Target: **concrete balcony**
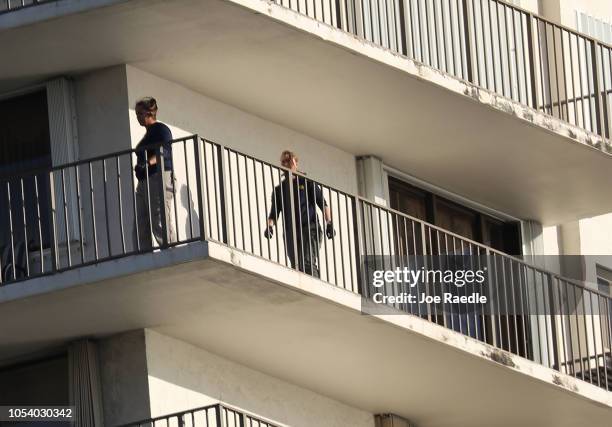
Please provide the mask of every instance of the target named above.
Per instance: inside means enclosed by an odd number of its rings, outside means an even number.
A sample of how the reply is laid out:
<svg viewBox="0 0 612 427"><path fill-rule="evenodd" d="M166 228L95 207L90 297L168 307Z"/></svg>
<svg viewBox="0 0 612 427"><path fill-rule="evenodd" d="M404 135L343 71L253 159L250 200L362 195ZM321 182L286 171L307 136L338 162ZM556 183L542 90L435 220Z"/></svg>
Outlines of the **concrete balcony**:
<svg viewBox="0 0 612 427"><path fill-rule="evenodd" d="M0 345L1 362L85 336L99 338L144 327L208 350L223 357L371 413L395 413L415 421L419 426L531 424L557 426L581 424L607 425L612 401L607 388L611 301L572 282L438 228L320 183L332 214L336 234L322 245L317 277L303 265L291 268L280 226L271 240L261 236L272 188L286 177L286 171L231 149L193 137L177 140L173 145L177 189L186 188L187 202L172 206L172 220L178 231L177 241L144 248L133 239L135 210L133 180L129 166L133 150L67 165L48 172L51 192L57 192L51 207L49 230L54 237L46 264L48 270L31 271L21 282L0 286L0 323L5 325L6 337ZM540 324L521 331L522 341L515 341L507 313L476 313L481 325L503 325L476 334L405 306L388 306L383 313L369 310L361 255L397 256L404 247L410 253L443 254L439 246L426 244L424 235L434 241L448 239L473 253L491 253L503 269L521 272L509 286L523 290L536 304L561 304L542 312L528 307L524 321ZM584 301L584 311L574 310L563 302L569 291ZM198 387L182 377L176 384L183 391ZM25 229L14 222L11 241L17 241Z"/></svg>
<svg viewBox="0 0 612 427"><path fill-rule="evenodd" d="M599 67L609 67L606 46L597 45L530 15L532 32L547 34L532 43L550 53L554 43L582 43L572 62L556 67L549 54L534 55L532 69L540 69L540 79L531 80L528 66L527 33L516 36L521 58L483 54L490 38L471 37L475 54L470 63L459 59L460 46L467 45L466 37L454 39L454 52L439 40L436 48L427 46L434 38L416 43L417 15L406 22L404 43L395 33L381 38L380 34L390 23L355 26L356 12L340 8L340 21L335 10L311 17L270 2L258 0L229 1L211 0L142 1L132 0L62 16L4 31L0 36L6 62L0 74L0 88L3 92L59 75L75 76L92 69L127 63L268 120L312 136L354 155L371 154L382 158L386 165L517 218L538 220L546 226L612 211L612 201L604 197L610 177L606 101L608 81L593 77L589 64L600 58ZM495 2L499 16L515 20L515 29L527 29L527 14ZM450 26L461 14L454 8L444 21ZM156 43L150 43L145 27L155 28ZM488 11L469 6L468 11L482 18ZM475 19L473 27L481 33L490 27ZM588 68L587 85L576 75L583 73L583 63ZM502 42L514 43L513 37L503 37ZM204 133L195 123L192 130ZM399 11L389 9L389 17ZM499 71L504 63L508 72ZM410 11L403 10L406 21Z"/></svg>

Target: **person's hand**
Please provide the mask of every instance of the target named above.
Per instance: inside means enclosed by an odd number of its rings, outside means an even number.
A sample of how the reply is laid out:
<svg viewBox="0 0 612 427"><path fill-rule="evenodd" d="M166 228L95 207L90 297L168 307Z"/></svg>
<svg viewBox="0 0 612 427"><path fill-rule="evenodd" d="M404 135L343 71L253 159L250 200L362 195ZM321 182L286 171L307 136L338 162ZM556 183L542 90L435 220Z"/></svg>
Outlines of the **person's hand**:
<svg viewBox="0 0 612 427"><path fill-rule="evenodd" d="M336 236L335 235L336 233L331 222L328 222L326 226L326 235L328 239L331 239Z"/></svg>
<svg viewBox="0 0 612 427"><path fill-rule="evenodd" d="M274 232L273 227L272 225L268 225L265 231L264 232L264 237L268 238L266 239L271 239L273 236Z"/></svg>

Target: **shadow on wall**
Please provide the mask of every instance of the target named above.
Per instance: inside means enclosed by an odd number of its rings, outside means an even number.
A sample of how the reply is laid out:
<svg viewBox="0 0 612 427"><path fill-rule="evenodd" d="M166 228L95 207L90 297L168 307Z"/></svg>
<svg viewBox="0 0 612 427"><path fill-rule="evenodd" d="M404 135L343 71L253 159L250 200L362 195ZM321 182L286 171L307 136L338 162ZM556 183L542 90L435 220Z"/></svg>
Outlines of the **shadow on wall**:
<svg viewBox="0 0 612 427"><path fill-rule="evenodd" d="M186 184L183 184L180 189L179 193L180 197L181 205L185 212L188 212L188 218L191 218L191 222L190 220L185 221L185 236L193 236L195 232L193 228L195 224L199 224L199 217L197 212L195 208L194 198Z"/></svg>

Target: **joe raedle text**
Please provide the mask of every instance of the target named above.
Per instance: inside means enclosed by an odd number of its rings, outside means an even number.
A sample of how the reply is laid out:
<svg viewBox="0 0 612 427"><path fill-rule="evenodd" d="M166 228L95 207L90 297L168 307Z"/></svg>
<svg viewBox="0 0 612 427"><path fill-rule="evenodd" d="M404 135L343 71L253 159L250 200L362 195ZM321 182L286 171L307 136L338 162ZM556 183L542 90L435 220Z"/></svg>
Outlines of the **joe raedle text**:
<svg viewBox="0 0 612 427"><path fill-rule="evenodd" d="M424 268L412 269L398 267L393 270L377 270L373 271L371 284L375 290L372 296L373 301L378 304L456 304L486 304L488 300L486 296L477 289L485 282L485 268L480 270L438 269L428 269ZM443 287L447 290L433 291L433 286ZM473 292L468 292L467 288L463 289L467 284ZM405 289L410 291L398 291ZM393 289L396 292L388 292Z"/></svg>

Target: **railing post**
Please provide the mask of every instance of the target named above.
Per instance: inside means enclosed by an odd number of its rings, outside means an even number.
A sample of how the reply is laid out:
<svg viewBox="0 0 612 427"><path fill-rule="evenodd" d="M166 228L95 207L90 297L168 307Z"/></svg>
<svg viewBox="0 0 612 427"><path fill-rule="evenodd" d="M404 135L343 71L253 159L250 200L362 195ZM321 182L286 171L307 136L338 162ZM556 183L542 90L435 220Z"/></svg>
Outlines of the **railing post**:
<svg viewBox="0 0 612 427"><path fill-rule="evenodd" d="M358 197L353 197L354 202L352 207L354 223L354 230L353 232L355 244L355 262L357 282L357 291L362 297L367 298L367 286L364 287L362 264L362 260L363 254L361 250L362 235L361 231L363 222L360 206L362 203Z"/></svg>
<svg viewBox="0 0 612 427"><path fill-rule="evenodd" d="M204 195L205 191L204 186L203 172L202 155L200 151L200 140L198 135L194 135L193 138L194 144L195 166L196 178L197 198L199 219L200 239L202 240L206 240L207 235L205 227L206 222L205 219L205 210ZM205 149L203 151L205 154Z"/></svg>
<svg viewBox="0 0 612 427"><path fill-rule="evenodd" d="M169 244L168 233L168 223L166 215L166 198L164 174L165 174L164 161L164 148L162 144L156 154L156 164L159 175L158 186L160 193L159 200L152 201L155 203L162 203L159 208L162 233L162 241L161 248L167 248Z"/></svg>
<svg viewBox="0 0 612 427"><path fill-rule="evenodd" d="M607 122L607 113L606 109L607 105L602 102L602 87L603 85L601 72L602 66L598 52L599 48L599 44L596 40L592 40L591 45L592 53L591 53L593 69L593 82L595 106L595 112L597 131L598 134L605 138L607 133L606 126L604 122L604 117ZM607 95L605 99L607 100Z"/></svg>
<svg viewBox="0 0 612 427"><path fill-rule="evenodd" d="M214 427L225 427L225 420L222 413L223 411L223 406L219 403L218 405L217 403L216 416L216 426Z"/></svg>
<svg viewBox="0 0 612 427"><path fill-rule="evenodd" d="M342 24L341 5L341 0L335 0L335 10L336 28L342 30Z"/></svg>
<svg viewBox="0 0 612 427"><path fill-rule="evenodd" d="M227 220L228 208L226 200L226 175L224 157L224 153L225 149L223 145L218 145L217 161L219 166L219 172L218 170L219 178L219 200L221 215L222 242L228 245L228 234L227 230L228 226Z"/></svg>
<svg viewBox="0 0 612 427"><path fill-rule="evenodd" d="M552 365L553 369L560 370L558 348L558 338L556 329L555 306L554 302L555 300L554 296L553 283L554 278L552 274L548 273L547 276L548 280L548 291L549 295L550 303L549 307L550 313L548 314L551 320L552 354L553 358Z"/></svg>
<svg viewBox="0 0 612 427"><path fill-rule="evenodd" d="M533 14L529 13L526 19L526 24L527 42L529 61L529 70L531 78L530 81L530 87L532 95L532 107L538 111L540 103L538 88L539 86L538 81L539 79L535 59L535 40L538 40L538 34L537 30L538 28L537 21L534 28L533 21L534 19ZM529 77L525 76L526 80Z"/></svg>
<svg viewBox="0 0 612 427"><path fill-rule="evenodd" d="M291 223L292 225L290 231L293 235L294 260L293 268L299 271L300 259L301 258L298 253L298 246L297 242L298 236L297 234L299 226L301 234L301 224L297 224L296 218L293 180L294 178L293 174L290 169L288 172L288 182L290 198L289 202L291 210Z"/></svg>
<svg viewBox="0 0 612 427"><path fill-rule="evenodd" d="M59 262L58 257L58 244L56 234L56 206L55 187L54 172L52 169L49 173L49 184L50 212L50 219L51 223L50 232L51 254L51 263L52 271L57 271Z"/></svg>
<svg viewBox="0 0 612 427"><path fill-rule="evenodd" d="M462 0L462 8L464 28L466 63L467 76L466 80L471 83L475 83L475 69L476 69L474 61L476 57L474 54L474 48L472 43L473 25L472 19L469 11L469 7L468 2L471 0Z"/></svg>
<svg viewBox="0 0 612 427"><path fill-rule="evenodd" d="M405 22L405 18L404 1L400 0L398 3L398 12L400 24L400 36L398 40L398 52L405 56L408 56L407 47L406 27ZM399 45L401 42L401 48Z"/></svg>
<svg viewBox="0 0 612 427"><path fill-rule="evenodd" d="M499 323L496 319L496 315L499 316L499 313L496 313L495 307L495 303L494 299L499 297L497 290L493 288L493 274L494 274L491 261L492 259L492 255L489 248L486 248L486 258L487 262L486 265L488 266L487 273L489 287L490 297L489 303L490 311L490 320L491 328L490 326L491 335L490 333L491 342L490 344L495 347L498 347L497 340L497 324Z"/></svg>

